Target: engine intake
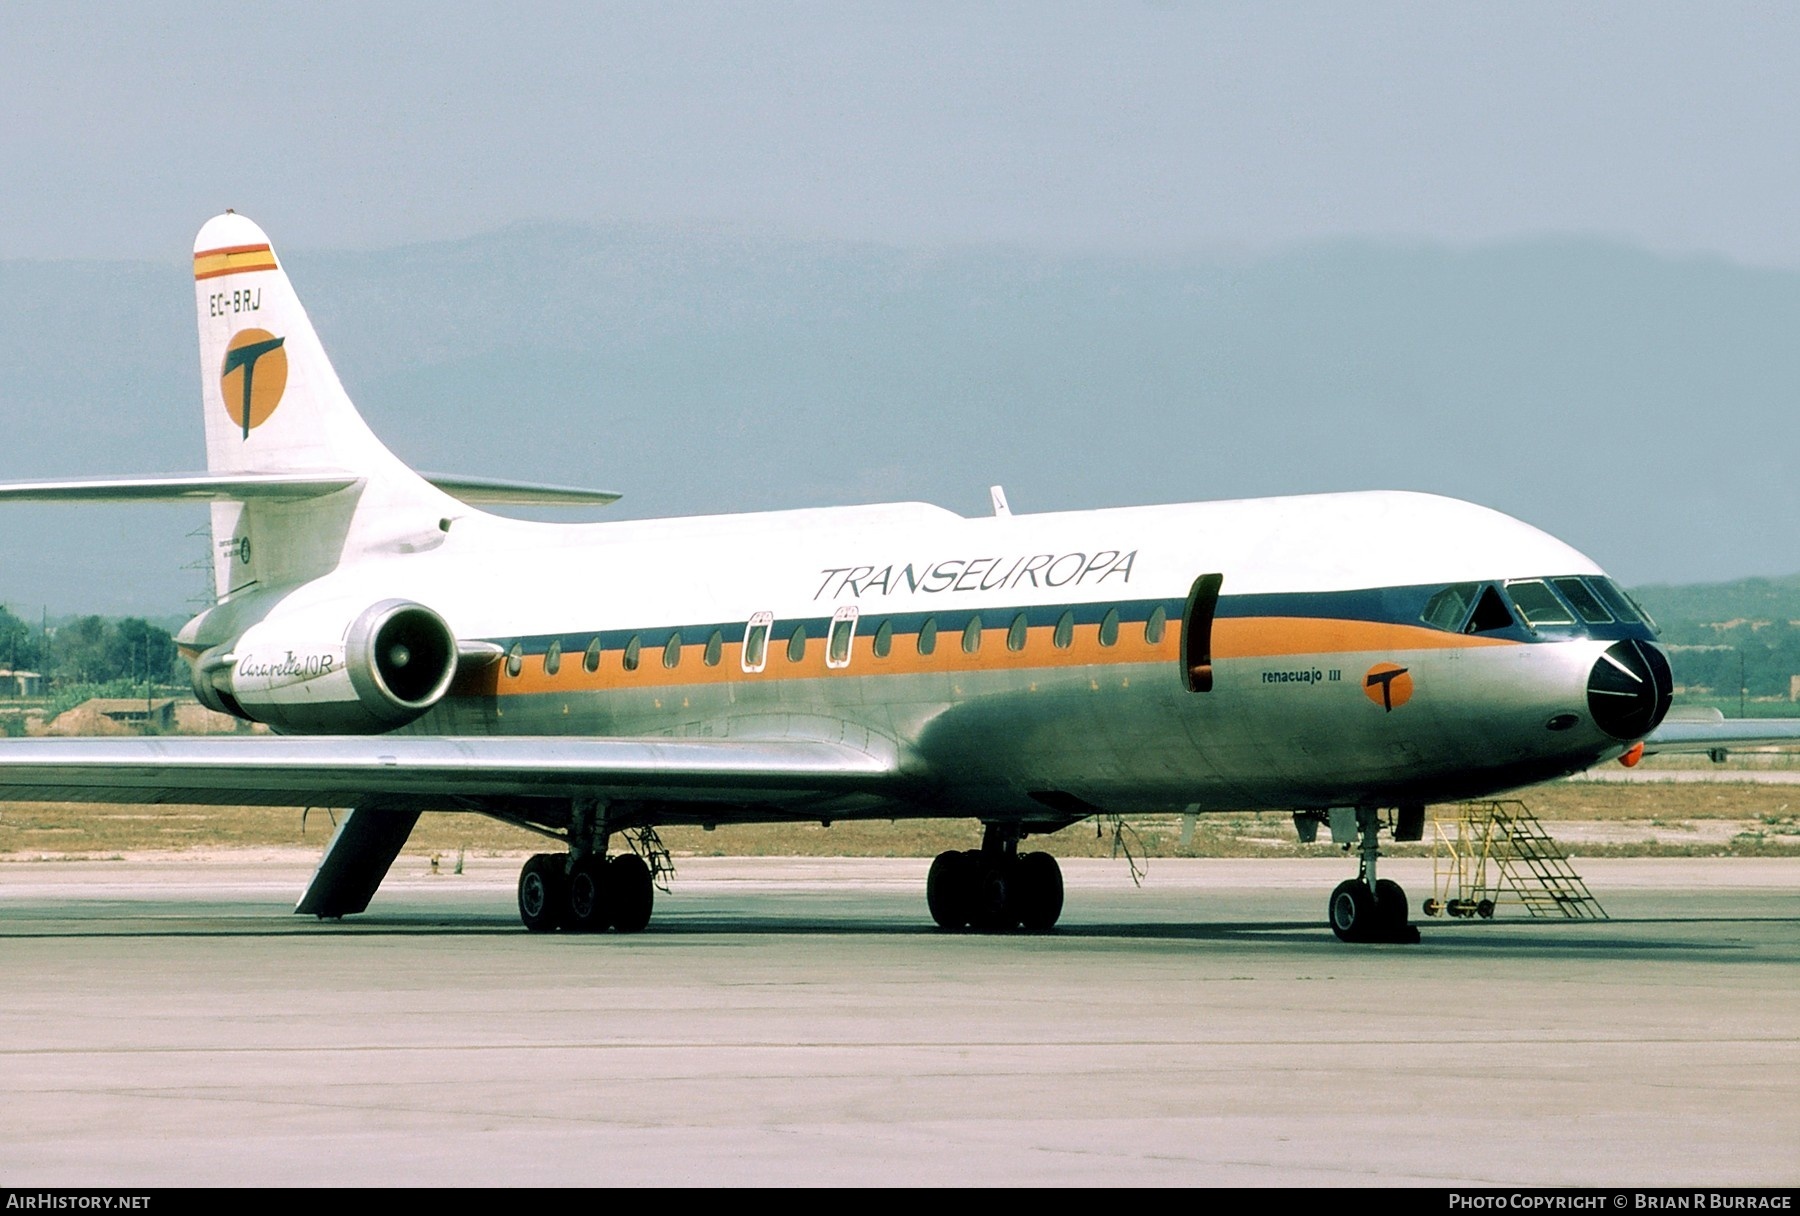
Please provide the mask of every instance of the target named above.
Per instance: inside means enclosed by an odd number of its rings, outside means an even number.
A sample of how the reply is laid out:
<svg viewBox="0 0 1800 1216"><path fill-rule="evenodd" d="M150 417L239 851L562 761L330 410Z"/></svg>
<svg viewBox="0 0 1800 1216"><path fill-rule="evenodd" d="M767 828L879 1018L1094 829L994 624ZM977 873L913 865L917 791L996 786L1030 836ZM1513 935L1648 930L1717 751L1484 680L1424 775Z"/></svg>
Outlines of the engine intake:
<svg viewBox="0 0 1800 1216"><path fill-rule="evenodd" d="M433 610L412 601L394 599L377 602L345 622L344 610L321 606L288 613L278 609L243 632L231 645L208 651L195 665L195 686L202 702L288 733L378 733L405 725L423 715L447 693L458 668L458 645L448 625Z"/></svg>
<svg viewBox="0 0 1800 1216"><path fill-rule="evenodd" d="M458 651L456 641L442 618L428 608L407 601L393 600L379 603L361 615L346 635L346 657L349 675L361 701L372 706L387 706L403 723L419 716L446 693L455 674Z"/></svg>

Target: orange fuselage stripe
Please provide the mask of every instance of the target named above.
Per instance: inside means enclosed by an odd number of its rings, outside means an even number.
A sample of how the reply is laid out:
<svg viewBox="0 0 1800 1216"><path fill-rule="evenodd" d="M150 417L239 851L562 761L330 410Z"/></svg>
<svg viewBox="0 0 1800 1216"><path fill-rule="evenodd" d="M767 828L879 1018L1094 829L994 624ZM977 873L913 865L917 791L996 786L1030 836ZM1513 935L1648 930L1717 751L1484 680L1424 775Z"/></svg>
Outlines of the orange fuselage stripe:
<svg viewBox="0 0 1800 1216"><path fill-rule="evenodd" d="M984 628L978 649L964 651L961 630L940 630L933 654L918 654L915 634L895 635L888 656L875 656L873 633L859 633L853 640L850 664L836 668L826 665L827 637L811 636L798 663L787 658L787 637L778 631L767 638L764 669L754 673L741 669L742 636L723 641L718 665L704 664L707 637L684 638L676 665L664 666L664 647L643 645L636 669L625 669L623 647L608 647L594 672L585 670L583 650L564 651L556 675L546 672L544 654L522 656L518 675L509 675L505 658L456 683L456 695L539 695L634 688L695 686L754 681L1083 667L1176 662L1180 655L1179 628L1171 621L1159 643L1146 642L1142 623L1121 624L1114 646L1100 645L1098 624L1076 626L1069 648L1054 646L1054 626L1030 627L1022 650L1008 649L1006 626ZM1447 633L1427 627L1344 620L1274 617L1222 619L1213 624L1213 661L1310 654L1359 653L1518 645L1506 640Z"/></svg>

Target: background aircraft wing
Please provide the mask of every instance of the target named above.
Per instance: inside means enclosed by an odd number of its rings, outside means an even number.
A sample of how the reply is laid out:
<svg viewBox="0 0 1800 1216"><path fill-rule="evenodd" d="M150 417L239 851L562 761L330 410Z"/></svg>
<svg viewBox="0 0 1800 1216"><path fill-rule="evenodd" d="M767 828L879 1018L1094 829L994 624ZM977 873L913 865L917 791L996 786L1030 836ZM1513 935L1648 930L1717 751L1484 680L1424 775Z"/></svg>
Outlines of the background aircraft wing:
<svg viewBox="0 0 1800 1216"><path fill-rule="evenodd" d="M1744 748L1800 745L1800 719L1729 719L1714 713L1668 718L1643 741L1646 753L1713 752Z"/></svg>
<svg viewBox="0 0 1800 1216"><path fill-rule="evenodd" d="M682 818L681 807L708 808L695 818L726 820L737 807L749 818L848 797L852 803L875 804L902 797L904 784L895 759L842 743L804 739L371 736L0 739L0 801L348 807L375 804L391 809L505 811L543 801L591 797L669 808L661 822Z"/></svg>

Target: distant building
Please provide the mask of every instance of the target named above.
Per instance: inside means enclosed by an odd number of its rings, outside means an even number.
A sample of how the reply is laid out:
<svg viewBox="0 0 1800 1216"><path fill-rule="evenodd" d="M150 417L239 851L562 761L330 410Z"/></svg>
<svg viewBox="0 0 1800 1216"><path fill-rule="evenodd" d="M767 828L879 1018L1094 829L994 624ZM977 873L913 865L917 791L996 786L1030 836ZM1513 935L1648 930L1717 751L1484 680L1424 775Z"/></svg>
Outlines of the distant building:
<svg viewBox="0 0 1800 1216"><path fill-rule="evenodd" d="M1789 695L1790 701L1800 701L1800 674L1790 675L1790 691Z"/></svg>
<svg viewBox="0 0 1800 1216"><path fill-rule="evenodd" d="M135 698L92 698L79 708L102 716L119 725L142 731L147 729L161 732L172 730L176 720L174 698L150 700Z"/></svg>
<svg viewBox="0 0 1800 1216"><path fill-rule="evenodd" d="M27 698L34 698L43 696L44 677L40 673L7 669L0 669L0 696Z"/></svg>

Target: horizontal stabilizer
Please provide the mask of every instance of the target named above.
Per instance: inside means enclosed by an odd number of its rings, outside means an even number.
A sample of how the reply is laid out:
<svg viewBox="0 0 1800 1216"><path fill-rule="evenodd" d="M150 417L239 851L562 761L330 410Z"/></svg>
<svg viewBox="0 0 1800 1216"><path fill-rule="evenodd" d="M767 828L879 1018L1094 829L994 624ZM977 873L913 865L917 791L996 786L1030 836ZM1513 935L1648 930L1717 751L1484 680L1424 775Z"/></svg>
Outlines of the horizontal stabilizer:
<svg viewBox="0 0 1800 1216"><path fill-rule="evenodd" d="M246 501L254 499L305 499L332 493L355 485L361 478L349 473L253 473L249 474L194 474L0 483L0 501L129 502L154 501Z"/></svg>
<svg viewBox="0 0 1800 1216"><path fill-rule="evenodd" d="M622 496L616 492L563 486L427 473L422 475L437 488L470 505L594 506L612 504Z"/></svg>
<svg viewBox="0 0 1800 1216"><path fill-rule="evenodd" d="M125 502L162 501L232 502L308 499L355 486L362 478L350 472L211 473L0 483L0 501ZM621 497L617 492L449 475L423 475L431 484L465 503L475 505L587 506L611 504Z"/></svg>

